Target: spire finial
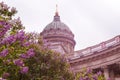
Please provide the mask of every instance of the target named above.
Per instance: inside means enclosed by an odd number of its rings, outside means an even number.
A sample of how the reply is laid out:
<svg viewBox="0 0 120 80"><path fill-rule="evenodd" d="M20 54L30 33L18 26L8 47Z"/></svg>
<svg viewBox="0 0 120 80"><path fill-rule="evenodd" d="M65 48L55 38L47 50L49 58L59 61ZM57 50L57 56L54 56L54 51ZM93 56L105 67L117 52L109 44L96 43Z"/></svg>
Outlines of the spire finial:
<svg viewBox="0 0 120 80"><path fill-rule="evenodd" d="M58 16L58 5L56 3L56 10L55 15Z"/></svg>
<svg viewBox="0 0 120 80"><path fill-rule="evenodd" d="M56 10L54 18L54 21L60 21L60 17L58 13L58 7L56 3Z"/></svg>

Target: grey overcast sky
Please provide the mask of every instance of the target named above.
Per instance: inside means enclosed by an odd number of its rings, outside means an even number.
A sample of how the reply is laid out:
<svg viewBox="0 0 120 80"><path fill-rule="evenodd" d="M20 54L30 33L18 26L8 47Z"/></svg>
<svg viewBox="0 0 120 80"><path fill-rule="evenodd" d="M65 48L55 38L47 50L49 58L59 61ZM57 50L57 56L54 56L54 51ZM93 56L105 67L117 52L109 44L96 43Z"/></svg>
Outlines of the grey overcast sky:
<svg viewBox="0 0 120 80"><path fill-rule="evenodd" d="M75 50L77 50L85 48L102 42L112 38L120 34L120 0L0 0L0 1L4 1L6 3L10 6L16 7L16 8L18 11L16 17L20 17L24 26L26 27L26 31L32 32L34 31L39 33L43 30L45 26L53 20L53 18L55 11L56 4L58 4L58 8L59 14L61 18L61 21L68 25L70 29L71 29L75 36L76 44Z"/></svg>

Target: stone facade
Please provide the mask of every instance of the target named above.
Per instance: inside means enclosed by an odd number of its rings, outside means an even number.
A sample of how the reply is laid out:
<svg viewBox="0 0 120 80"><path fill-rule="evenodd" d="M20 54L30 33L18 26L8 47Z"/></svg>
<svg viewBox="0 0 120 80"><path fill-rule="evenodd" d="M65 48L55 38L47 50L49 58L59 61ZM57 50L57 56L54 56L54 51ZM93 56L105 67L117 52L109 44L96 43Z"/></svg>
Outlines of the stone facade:
<svg viewBox="0 0 120 80"><path fill-rule="evenodd" d="M58 13L59 12L56 12L53 21L49 24L48 24L40 34L42 36L46 47L55 51L59 52L64 55L65 54L70 64L72 69L74 72L78 72L84 67L93 69L94 72L98 71L102 71L103 72L106 79L111 78L111 80L120 80L120 36L117 36L111 39L96 45L89 47L88 48L76 51L74 51L74 48L76 43L74 39L74 35L67 25L62 22L61 23L60 17Z"/></svg>

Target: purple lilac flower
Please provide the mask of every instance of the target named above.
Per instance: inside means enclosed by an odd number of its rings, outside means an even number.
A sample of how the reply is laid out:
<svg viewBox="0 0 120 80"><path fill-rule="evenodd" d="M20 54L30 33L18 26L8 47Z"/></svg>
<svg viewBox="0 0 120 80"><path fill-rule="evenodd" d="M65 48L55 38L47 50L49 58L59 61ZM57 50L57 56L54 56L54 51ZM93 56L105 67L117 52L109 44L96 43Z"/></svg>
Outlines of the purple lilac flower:
<svg viewBox="0 0 120 80"><path fill-rule="evenodd" d="M8 10L9 8L6 3L5 5L4 3L3 8L4 10Z"/></svg>
<svg viewBox="0 0 120 80"><path fill-rule="evenodd" d="M3 26L1 27L0 28L0 38L4 36L6 32L10 29L11 25L4 21L0 21L0 26Z"/></svg>
<svg viewBox="0 0 120 80"><path fill-rule="evenodd" d="M10 75L11 74L4 72L6 73L3 73L2 77L3 79L7 79Z"/></svg>
<svg viewBox="0 0 120 80"><path fill-rule="evenodd" d="M22 74L26 74L28 72L29 68L27 67L22 67L20 71Z"/></svg>
<svg viewBox="0 0 120 80"><path fill-rule="evenodd" d="M20 57L26 59L24 58L28 58L30 57L26 54L24 53L20 55Z"/></svg>
<svg viewBox="0 0 120 80"><path fill-rule="evenodd" d="M86 76L82 79L85 80L90 80L88 76Z"/></svg>
<svg viewBox="0 0 120 80"><path fill-rule="evenodd" d="M8 64L12 61L10 59L2 61L5 63L3 64Z"/></svg>
<svg viewBox="0 0 120 80"><path fill-rule="evenodd" d="M0 25L6 25L8 23L4 21L0 21Z"/></svg>
<svg viewBox="0 0 120 80"><path fill-rule="evenodd" d="M26 37L24 31L22 31L18 32L15 36L15 38L21 41L24 41L22 40L26 39Z"/></svg>
<svg viewBox="0 0 120 80"><path fill-rule="evenodd" d="M0 5L3 6L4 2L0 2Z"/></svg>
<svg viewBox="0 0 120 80"><path fill-rule="evenodd" d="M11 25L7 23L8 24L4 25L5 29L9 30L11 27Z"/></svg>
<svg viewBox="0 0 120 80"><path fill-rule="evenodd" d="M5 10L4 11L9 9L9 8L6 3L5 5L4 2L2 2L0 3L1 9L1 10Z"/></svg>
<svg viewBox="0 0 120 80"><path fill-rule="evenodd" d="M14 35L12 35L8 37L7 40L9 43L14 43L15 41Z"/></svg>
<svg viewBox="0 0 120 80"><path fill-rule="evenodd" d="M92 70L88 68L87 71L87 73L91 73L92 71Z"/></svg>
<svg viewBox="0 0 120 80"><path fill-rule="evenodd" d="M97 80L97 76L95 74L93 77L94 80Z"/></svg>
<svg viewBox="0 0 120 80"><path fill-rule="evenodd" d="M21 31L19 32L18 32L16 36L18 39L22 37L23 35L24 37L24 33L25 32Z"/></svg>
<svg viewBox="0 0 120 80"><path fill-rule="evenodd" d="M27 51L27 55L30 57L33 57L35 54L34 49L30 48L32 49L30 49Z"/></svg>
<svg viewBox="0 0 120 80"><path fill-rule="evenodd" d="M21 22L20 18L18 16L18 18L10 21L10 24L15 25L13 24L22 25ZM11 7L11 12L14 13L18 12L13 10L15 10L14 6L12 9Z"/></svg>
<svg viewBox="0 0 120 80"><path fill-rule="evenodd" d="M78 79L81 80L85 80L82 78Z"/></svg>
<svg viewBox="0 0 120 80"><path fill-rule="evenodd" d="M14 60L14 64L18 66L24 66L23 60L19 59L15 59L17 60Z"/></svg>
<svg viewBox="0 0 120 80"><path fill-rule="evenodd" d="M3 44L11 44L15 42L16 40L14 37L14 35L11 35L5 38L0 42Z"/></svg>
<svg viewBox="0 0 120 80"><path fill-rule="evenodd" d="M24 58L29 58L35 56L34 48L33 50L32 48L28 50L26 54L24 53L20 55L20 57L26 59Z"/></svg>
<svg viewBox="0 0 120 80"><path fill-rule="evenodd" d="M8 49L4 49L0 54L1 57L3 57L7 56L8 52Z"/></svg>
<svg viewBox="0 0 120 80"><path fill-rule="evenodd" d="M30 46L30 42L27 42L23 43L23 46L27 47Z"/></svg>
<svg viewBox="0 0 120 80"><path fill-rule="evenodd" d="M9 59L5 61L7 62L5 63L10 63L12 61Z"/></svg>
<svg viewBox="0 0 120 80"><path fill-rule="evenodd" d="M107 80L111 80L109 77Z"/></svg>
<svg viewBox="0 0 120 80"><path fill-rule="evenodd" d="M103 73L100 71L96 74L99 76Z"/></svg>
<svg viewBox="0 0 120 80"><path fill-rule="evenodd" d="M12 13L16 13L16 11L17 13L16 8L12 7L11 10Z"/></svg>
<svg viewBox="0 0 120 80"><path fill-rule="evenodd" d="M17 23L21 24L21 21L19 16L16 20L16 24Z"/></svg>

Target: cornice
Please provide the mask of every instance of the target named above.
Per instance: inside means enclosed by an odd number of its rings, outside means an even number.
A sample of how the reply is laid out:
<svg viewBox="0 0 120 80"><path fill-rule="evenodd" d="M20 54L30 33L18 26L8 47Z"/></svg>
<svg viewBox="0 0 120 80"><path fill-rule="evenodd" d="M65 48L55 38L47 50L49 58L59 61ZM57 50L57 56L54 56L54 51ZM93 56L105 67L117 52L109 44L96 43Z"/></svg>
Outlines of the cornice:
<svg viewBox="0 0 120 80"><path fill-rule="evenodd" d="M94 62L94 61L102 59L107 57L112 56L116 54L120 54L119 51L120 53L120 45L117 46L112 48L112 47L107 49L107 50L99 52L94 54L93 52L93 54L79 59L75 60L73 60L69 61L71 65L72 66L81 65L87 63Z"/></svg>

